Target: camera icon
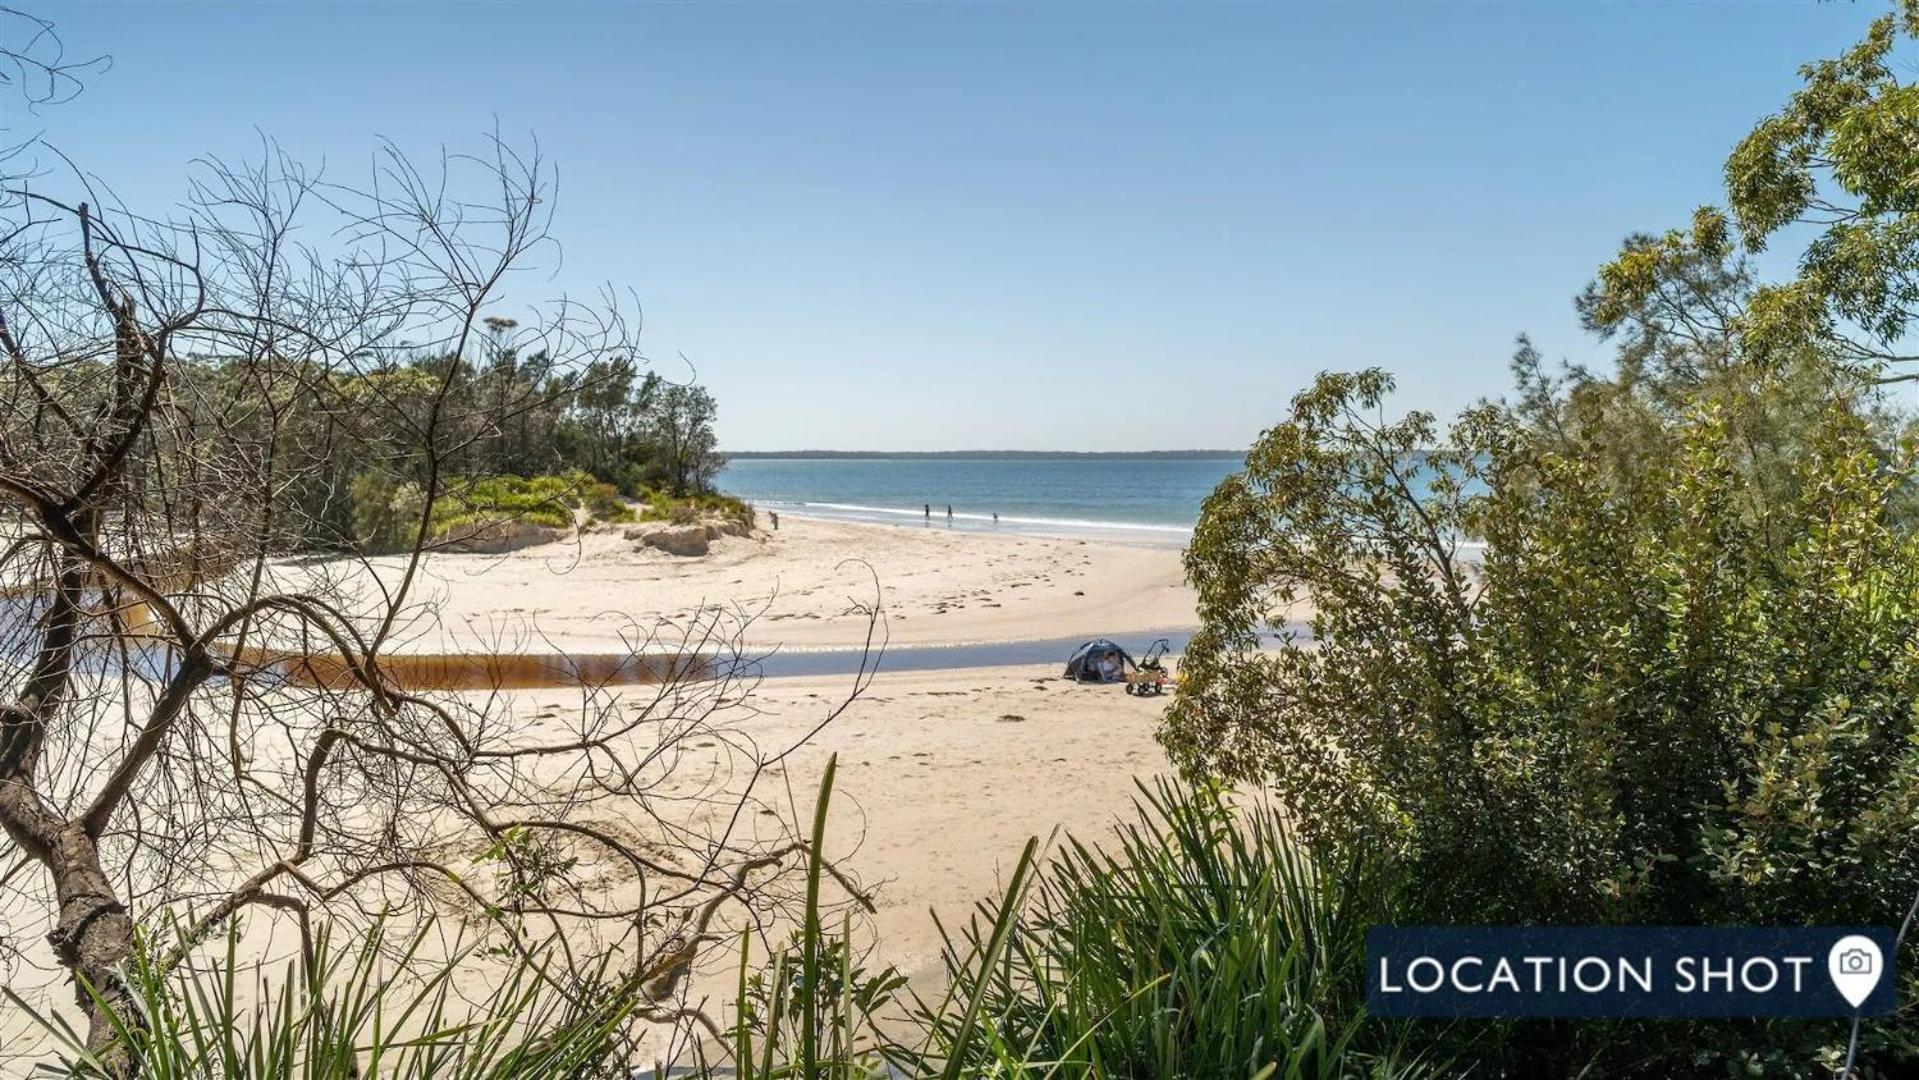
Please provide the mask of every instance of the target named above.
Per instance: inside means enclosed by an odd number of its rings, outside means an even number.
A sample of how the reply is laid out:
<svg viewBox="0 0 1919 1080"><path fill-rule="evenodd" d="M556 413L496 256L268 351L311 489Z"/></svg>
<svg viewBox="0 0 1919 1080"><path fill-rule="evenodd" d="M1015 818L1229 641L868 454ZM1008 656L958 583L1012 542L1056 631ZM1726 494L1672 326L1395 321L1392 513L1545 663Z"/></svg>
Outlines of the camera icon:
<svg viewBox="0 0 1919 1080"><path fill-rule="evenodd" d="M1838 969L1840 974L1855 975L1868 975L1874 973L1874 957L1863 949L1853 948L1842 952L1838 958Z"/></svg>

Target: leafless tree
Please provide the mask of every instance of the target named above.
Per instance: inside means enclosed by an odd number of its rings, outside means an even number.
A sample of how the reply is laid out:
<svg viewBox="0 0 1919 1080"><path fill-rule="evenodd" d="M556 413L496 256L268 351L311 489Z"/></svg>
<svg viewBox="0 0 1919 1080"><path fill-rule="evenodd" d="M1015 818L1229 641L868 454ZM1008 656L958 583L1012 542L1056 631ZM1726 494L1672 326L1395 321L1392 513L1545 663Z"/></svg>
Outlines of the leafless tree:
<svg viewBox="0 0 1919 1080"><path fill-rule="evenodd" d="M15 100L29 109L60 103L71 99L82 90L84 77L103 72L110 67L110 59L102 55L83 59L69 55L52 22L12 6L0 5L0 86L13 91Z"/></svg>
<svg viewBox="0 0 1919 1080"><path fill-rule="evenodd" d="M460 912L490 921L511 948L556 943L577 969L552 975L567 993L634 993L649 1021L701 1020L678 996L684 973L722 928L769 920L792 899L780 872L806 850L781 800L760 797L761 778L797 745L761 746L749 733L751 669L738 654L746 612L711 612L687 625L629 626L619 656L421 657L436 620L420 576L433 547L434 507L461 483L454 464L517 406L461 394L483 354L509 332L566 371L639 354L620 305L561 303L502 322L500 302L550 249L547 167L494 138L480 156L444 156L428 170L385 146L367 184L336 185L269 148L257 165L202 161L192 199L165 218L133 214L76 171L11 186L0 213L0 823L14 850L0 853L0 899L44 909L54 956L72 975L96 1045L141 1014L121 976L142 919L176 918L175 959L243 912L264 907L296 921ZM363 465L411 476L422 495L406 555L378 562L353 555L321 511L344 496L335 465L343 449L378 444L379 458ZM576 687L568 709L534 709L509 689L534 682Z"/></svg>

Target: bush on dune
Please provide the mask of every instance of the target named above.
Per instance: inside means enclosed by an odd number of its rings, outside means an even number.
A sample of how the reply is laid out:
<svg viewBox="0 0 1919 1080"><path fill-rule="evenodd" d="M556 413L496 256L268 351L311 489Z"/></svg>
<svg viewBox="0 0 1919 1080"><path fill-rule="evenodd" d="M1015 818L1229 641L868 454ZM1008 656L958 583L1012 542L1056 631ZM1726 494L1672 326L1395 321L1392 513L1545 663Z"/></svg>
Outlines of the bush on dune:
<svg viewBox="0 0 1919 1080"><path fill-rule="evenodd" d="M561 474L524 477L507 474L446 480L428 523L428 542L455 540L506 522L560 529L572 529L581 510L590 523L621 524L637 520L668 521L680 525L714 517L736 522L751 530L757 522L754 507L738 498L713 492L676 496L660 489L642 489L631 503L616 485L597 481L587 473L576 471ZM355 476L350 486L355 527L361 550L372 555L401 551L410 548L425 504L419 486L395 479L386 473L370 470Z"/></svg>
<svg viewBox="0 0 1919 1080"><path fill-rule="evenodd" d="M596 481L584 472L574 471L562 474L527 477L500 475L456 479L445 482L428 523L429 542L458 538L501 523L516 523L559 529L572 529L581 510L590 522L615 524L633 521L637 516L615 485ZM355 477L351 485L356 529L362 550L375 554L404 550L410 547L425 503L417 485L397 481L383 473L368 471Z"/></svg>
<svg viewBox="0 0 1919 1080"><path fill-rule="evenodd" d="M642 520L662 520L677 524L691 523L705 517L716 517L736 522L750 529L756 525L756 512L751 504L732 496L716 493L710 493L676 496L664 490L655 489L642 492L638 517Z"/></svg>
<svg viewBox="0 0 1919 1080"><path fill-rule="evenodd" d="M430 526L432 537L443 537L490 522L507 520L554 528L572 528L575 509L582 505L584 495L593 482L582 473L557 476L489 476L449 485L446 495L436 504Z"/></svg>
<svg viewBox="0 0 1919 1080"><path fill-rule="evenodd" d="M584 492L584 504L592 521L608 524L619 524L634 521L637 516L632 506L628 504L615 485L608 483L593 483Z"/></svg>

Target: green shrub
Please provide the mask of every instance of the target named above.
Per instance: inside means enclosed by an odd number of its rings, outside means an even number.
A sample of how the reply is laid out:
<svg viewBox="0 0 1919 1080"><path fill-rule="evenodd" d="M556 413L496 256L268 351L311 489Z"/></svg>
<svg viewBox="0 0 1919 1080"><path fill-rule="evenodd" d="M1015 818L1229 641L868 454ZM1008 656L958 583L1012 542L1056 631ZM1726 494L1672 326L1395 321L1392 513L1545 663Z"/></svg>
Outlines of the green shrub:
<svg viewBox="0 0 1919 1080"><path fill-rule="evenodd" d="M577 510L584 509L593 522L616 524L642 519L686 524L711 516L736 521L751 529L757 524L753 506L732 496L710 493L676 497L658 489L638 491L639 511L627 502L619 486L594 480L588 473L575 471L563 474L526 477L508 475L456 478L446 481L429 523L429 539L439 540L479 530L495 522L514 521L557 528L572 528ZM382 471L356 473L349 486L357 539L363 552L378 554L404 550L411 546L424 504L418 485L397 480Z"/></svg>
<svg viewBox="0 0 1919 1080"><path fill-rule="evenodd" d="M666 520L676 524L690 523L706 516L713 516L737 522L750 529L757 525L757 514L752 505L735 497L716 493L701 494L676 497L662 490L644 491L641 496L642 505L638 516L645 520Z"/></svg>
<svg viewBox="0 0 1919 1080"><path fill-rule="evenodd" d="M918 1016L934 1039L924 1059L962 1062L965 1075L1026 1073L1086 1077L1402 1076L1427 1071L1403 1050L1405 1028L1363 1018L1364 934L1371 925L1393 921L1398 886L1389 864L1374 854L1357 854L1336 866L1322 866L1306 856L1272 808L1239 809L1217 795L1162 782L1141 791L1136 820L1120 827L1111 852L1070 839L1012 911L987 906L959 935L948 935L944 958L953 985L947 999ZM952 1007L977 998L976 1010Z"/></svg>
<svg viewBox="0 0 1919 1080"><path fill-rule="evenodd" d="M451 479L444 484L442 496L436 501L429 527L430 539L436 540L478 530L497 522L514 521L562 529L574 526L576 510L584 509L592 521L617 524L635 520L635 513L612 484L598 482L582 471L527 477L507 475ZM402 550L411 545L423 505L418 485L397 482L384 473L368 472L355 476L350 485L356 528L362 549L375 554Z"/></svg>
<svg viewBox="0 0 1919 1080"><path fill-rule="evenodd" d="M1270 782L1306 835L1324 849L1382 840L1401 852L1419 918L1447 922L1898 924L1919 883L1919 543L1887 521L1886 508L1910 475L1911 447L1883 447L1853 402L1838 396L1796 438L1786 477L1763 476L1720 408L1699 402L1663 418L1657 453L1620 449L1612 414L1587 415L1574 399L1529 417L1495 405L1474 410L1442 434L1428 416L1380 423L1390 379L1374 372L1323 376L1207 501L1187 559L1205 625L1189 646L1161 739L1191 771ZM1738 1061L1778 1040L1830 1047L1843 1026L1804 1024L1664 1030L1665 1062ZM1545 1031L1555 1069L1634 1042L1599 1024ZM1258 631L1298 598L1311 597L1314 644L1260 652ZM1473 569L1459 543L1484 539L1483 567Z"/></svg>
<svg viewBox="0 0 1919 1080"><path fill-rule="evenodd" d="M664 478L655 471L640 463L629 462L619 467L613 475L613 481L624 497L644 500L650 492L661 485Z"/></svg>
<svg viewBox="0 0 1919 1080"><path fill-rule="evenodd" d="M615 485L606 483L593 483L585 492L585 506L594 521L610 524L630 522L636 518L634 510L628 505Z"/></svg>
<svg viewBox="0 0 1919 1080"><path fill-rule="evenodd" d="M576 472L563 475L547 475L528 478L508 475L461 479L449 482L435 506L429 530L434 540L479 530L495 522L512 521L566 530L575 524L575 510L581 507L595 483L583 473Z"/></svg>

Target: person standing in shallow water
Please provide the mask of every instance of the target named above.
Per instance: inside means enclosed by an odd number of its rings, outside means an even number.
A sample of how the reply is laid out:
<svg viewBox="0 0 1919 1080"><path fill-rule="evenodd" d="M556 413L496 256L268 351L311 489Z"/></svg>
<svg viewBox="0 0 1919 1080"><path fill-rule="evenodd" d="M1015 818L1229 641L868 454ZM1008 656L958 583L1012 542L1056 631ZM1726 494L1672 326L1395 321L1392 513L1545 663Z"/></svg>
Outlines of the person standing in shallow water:
<svg viewBox="0 0 1919 1080"><path fill-rule="evenodd" d="M953 511L949 503L945 508L946 518L950 526L953 519Z"/></svg>
<svg viewBox="0 0 1919 1080"><path fill-rule="evenodd" d="M928 504L924 504L924 515L926 520L930 522L930 503Z"/></svg>

